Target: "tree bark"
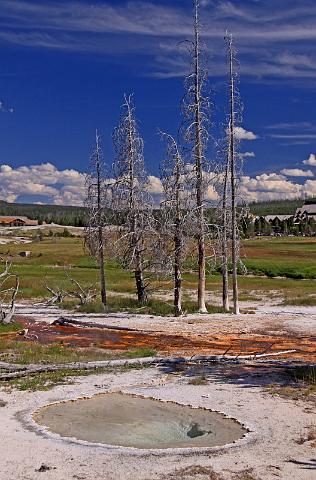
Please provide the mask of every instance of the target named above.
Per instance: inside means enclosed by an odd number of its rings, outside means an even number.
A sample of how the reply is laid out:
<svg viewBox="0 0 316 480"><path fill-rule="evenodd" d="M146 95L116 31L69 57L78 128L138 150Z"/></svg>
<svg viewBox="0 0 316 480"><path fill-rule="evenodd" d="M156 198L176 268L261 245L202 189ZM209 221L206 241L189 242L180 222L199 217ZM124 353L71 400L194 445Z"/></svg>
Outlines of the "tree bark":
<svg viewBox="0 0 316 480"><path fill-rule="evenodd" d="M230 38L229 48L230 60L229 64L230 74L230 112L229 135L229 152L231 176L231 190L232 222L232 272L233 294L233 310L235 315L239 314L238 287L238 273L237 269L238 257L238 242L237 233L238 235L236 208L237 201L236 194L236 167L235 163L236 159L235 154L235 89L234 76L233 59L232 38Z"/></svg>
<svg viewBox="0 0 316 480"><path fill-rule="evenodd" d="M100 281L101 297L101 301L105 309L106 308L107 302L106 286L105 277L104 255L103 231L102 226L100 226L98 230L99 230L98 234L99 244L99 263Z"/></svg>
<svg viewBox="0 0 316 480"><path fill-rule="evenodd" d="M101 168L99 150L99 140L98 133L96 130L96 146L97 152L96 159L97 181L97 206L98 210L97 214L98 220L98 257L99 263L100 281L101 301L105 309L107 304L106 289L105 277L104 258L104 244L102 222L102 208L101 175Z"/></svg>
<svg viewBox="0 0 316 480"><path fill-rule="evenodd" d="M182 285L181 266L182 260L181 249L182 245L180 229L180 220L178 216L176 219L176 229L174 239L174 249L175 247L174 254L174 308L175 316L178 317L182 315Z"/></svg>
<svg viewBox="0 0 316 480"><path fill-rule="evenodd" d="M132 112L129 104L127 101L128 113L128 121L129 129L128 133L129 151L128 165L129 181L129 208L132 216L131 233L131 246L135 256L135 272L134 270L137 296L139 303L147 303L148 299L143 274L142 259L137 232L138 225L137 210L140 206L136 206L135 191L134 193L136 179L134 170L135 154L134 150L133 125Z"/></svg>
<svg viewBox="0 0 316 480"><path fill-rule="evenodd" d="M200 43L199 20L199 3L196 1L195 16L195 39L194 43L195 55L195 87L194 91L195 99L195 156L196 178L196 198L198 221L198 233L197 237L198 247L198 308L200 313L207 313L205 302L205 229L204 206L203 183L203 155L202 151L201 122L201 105L200 90L201 86L200 71Z"/></svg>
<svg viewBox="0 0 316 480"><path fill-rule="evenodd" d="M141 253L139 252L138 248L136 248L135 257L136 266L135 273L135 277L137 293L138 301L141 303L147 303L148 301L148 297L144 280L142 265Z"/></svg>
<svg viewBox="0 0 316 480"><path fill-rule="evenodd" d="M228 228L227 221L227 200L228 178L229 162L227 157L224 180L223 196L223 200L222 231L222 275L223 287L222 291L223 307L225 311L229 312L229 305L228 288L229 284L228 273L228 255L227 234Z"/></svg>

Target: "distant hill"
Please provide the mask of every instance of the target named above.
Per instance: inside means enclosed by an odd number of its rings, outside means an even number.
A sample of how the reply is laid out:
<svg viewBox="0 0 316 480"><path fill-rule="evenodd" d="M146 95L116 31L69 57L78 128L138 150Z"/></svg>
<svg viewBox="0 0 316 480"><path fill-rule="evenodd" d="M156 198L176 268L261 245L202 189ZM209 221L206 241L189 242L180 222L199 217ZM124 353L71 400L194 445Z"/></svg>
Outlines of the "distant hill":
<svg viewBox="0 0 316 480"><path fill-rule="evenodd" d="M86 211L84 207L70 206L43 205L31 204L9 203L4 201L0 201L0 215L13 216L26 216L31 219L37 219L41 223L45 222L48 223L54 223L62 225L80 226L84 226L85 222L85 213Z"/></svg>

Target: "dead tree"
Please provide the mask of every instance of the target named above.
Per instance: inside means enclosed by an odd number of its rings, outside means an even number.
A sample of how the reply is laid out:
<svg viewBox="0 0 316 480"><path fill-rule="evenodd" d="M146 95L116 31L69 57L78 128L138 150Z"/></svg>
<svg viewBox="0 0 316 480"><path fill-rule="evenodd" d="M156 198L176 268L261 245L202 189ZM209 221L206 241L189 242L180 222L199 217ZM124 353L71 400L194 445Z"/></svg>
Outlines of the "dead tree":
<svg viewBox="0 0 316 480"><path fill-rule="evenodd" d="M221 255L222 263L221 267L222 271L222 295L223 307L225 311L229 312L229 299L228 292L229 286L228 263L228 235L229 217L228 210L229 206L228 199L229 166L229 157L230 156L226 155L225 169L223 173L223 180L222 203L222 215L220 228L221 242Z"/></svg>
<svg viewBox="0 0 316 480"><path fill-rule="evenodd" d="M182 316L182 266L184 251L184 243L185 221L186 217L185 213L186 209L185 174L185 167L177 141L171 135L163 133L162 136L167 142L167 157L162 166L162 182L164 190L164 198L161 205L162 219L162 235L166 238L165 245L169 245L170 239L172 244L170 255L167 247L167 257L173 259L174 289L174 308L175 316ZM168 260L166 260L164 265L168 265Z"/></svg>
<svg viewBox="0 0 316 480"><path fill-rule="evenodd" d="M134 272L137 296L140 303L146 303L148 299L147 286L145 275L147 259L145 258L150 240L151 225L153 220L152 213L152 202L146 190L147 176L145 171L143 149L143 141L139 134L135 113L135 109L132 96L125 96L120 122L113 135L116 157L113 167L115 181L113 188L112 207L121 225L118 231L118 238L116 242L116 257L124 267Z"/></svg>
<svg viewBox="0 0 316 480"><path fill-rule="evenodd" d="M51 297L36 305L44 305L49 306L53 305L57 303L62 303L66 296L67 296L67 292L64 290L60 288L55 288L48 285L46 281L45 281L44 285L46 289L51 295Z"/></svg>
<svg viewBox="0 0 316 480"><path fill-rule="evenodd" d="M72 286L76 287L72 290L68 290L65 292L66 296L78 299L79 301L79 305L84 305L88 304L93 300L94 300L97 295L96 289L94 284L91 285L87 287L84 287L74 278L66 271L66 276Z"/></svg>
<svg viewBox="0 0 316 480"><path fill-rule="evenodd" d="M71 287L67 287L65 283L65 288L48 285L47 280L45 280L44 285L46 289L51 295L51 297L40 303L37 305L43 305L50 306L62 303L65 299L70 298L75 298L79 300L79 305L85 305L89 303L97 297L97 291L95 283L84 288L76 279L71 276L68 269L65 272L65 278L68 283Z"/></svg>
<svg viewBox="0 0 316 480"><path fill-rule="evenodd" d="M5 261L5 270L0 274L0 323L4 324L8 324L13 322L13 315L14 317L16 302L15 304L16 299L19 289L19 276L11 274L10 271L12 265L9 261ZM11 287L6 287L7 283L14 277L15 285Z"/></svg>
<svg viewBox="0 0 316 480"><path fill-rule="evenodd" d="M196 209L197 230L196 235L198 247L198 304L199 312L206 313L205 296L206 259L205 242L205 229L206 225L205 216L205 186L206 154L209 136L209 125L210 103L207 91L208 89L208 74L206 66L205 53L201 41L201 27L199 15L200 4L199 0L195 0L194 27L194 41L190 44L191 70L185 81L186 92L183 104L183 109L186 128L184 134L184 139L190 146L191 156L193 160L195 176L194 189Z"/></svg>
<svg viewBox="0 0 316 480"><path fill-rule="evenodd" d="M106 222L106 211L107 198L109 194L109 182L106 178L102 151L100 145L100 136L96 130L95 147L91 157L90 171L86 176L86 199L85 204L88 211L88 221L85 230L85 245L90 253L98 259L100 279L100 290L102 303L105 309L107 302L106 286L105 277L105 273L104 234L104 229Z"/></svg>
<svg viewBox="0 0 316 480"><path fill-rule="evenodd" d="M227 148L227 156L230 179L231 203L231 248L232 270L233 304L233 308L234 314L239 314L238 287L239 242L238 219L237 211L238 199L238 180L237 165L239 157L237 151L239 140L236 133L236 128L241 121L241 108L238 89L237 87L238 75L236 57L236 50L234 44L232 35L226 35L227 52L229 69L229 117L227 135L228 135Z"/></svg>

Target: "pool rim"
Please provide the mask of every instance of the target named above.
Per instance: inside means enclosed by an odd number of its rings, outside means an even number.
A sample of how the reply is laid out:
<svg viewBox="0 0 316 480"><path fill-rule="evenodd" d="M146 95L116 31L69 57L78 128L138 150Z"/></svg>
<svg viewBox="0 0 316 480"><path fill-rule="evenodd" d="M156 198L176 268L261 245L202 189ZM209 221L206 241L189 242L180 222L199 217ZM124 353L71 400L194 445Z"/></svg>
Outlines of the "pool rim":
<svg viewBox="0 0 316 480"><path fill-rule="evenodd" d="M183 456L195 454L218 453L235 448L241 447L254 442L258 440L258 434L253 427L222 411L206 407L202 405L194 406L189 403L184 403L170 399L166 400L152 395L147 395L139 393L135 393L122 389L116 388L94 393L90 395L74 396L73 397L39 405L35 410L31 409L20 413L19 419L27 429L44 438L56 441L60 443L104 450L110 453L122 453L139 456L148 454L155 455L166 455L179 454ZM245 431L244 435L233 442L217 446L207 447L179 447L157 448L145 448L131 447L94 442L91 442L73 437L65 437L57 433L50 430L47 426L39 424L34 418L37 412L51 406L74 402L78 400L89 400L96 396L107 395L105 394L117 393L132 396L139 398L154 400L163 403L171 403L192 408L204 410L222 415L226 419L232 420L240 425Z"/></svg>

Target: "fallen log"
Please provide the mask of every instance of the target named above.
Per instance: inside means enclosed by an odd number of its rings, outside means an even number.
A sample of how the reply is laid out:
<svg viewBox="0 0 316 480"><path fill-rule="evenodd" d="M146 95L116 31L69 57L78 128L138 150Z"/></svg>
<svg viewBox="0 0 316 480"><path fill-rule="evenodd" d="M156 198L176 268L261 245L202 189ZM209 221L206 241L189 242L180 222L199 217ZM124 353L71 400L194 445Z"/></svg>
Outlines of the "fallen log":
<svg viewBox="0 0 316 480"><path fill-rule="evenodd" d="M25 370L29 367L27 365L23 365L19 364L9 363L0 361L0 370L3 370L10 371L14 372L18 370Z"/></svg>
<svg viewBox="0 0 316 480"><path fill-rule="evenodd" d="M51 326L52 325L62 326L73 325L81 327L88 328L106 329L122 331L139 332L144 332L144 330L142 330L134 328L119 326L104 324L99 324L94 322L90 322L72 319L73 318L63 317L59 317L59 318L52 322ZM156 333L154 332L149 332L152 333Z"/></svg>
<svg viewBox="0 0 316 480"><path fill-rule="evenodd" d="M95 370L101 368L105 368L131 366L138 366L178 364L190 362L227 362L242 363L243 361L259 359L275 356L280 356L286 354L295 353L295 350L289 350L287 351L256 355L244 355L237 358L234 356L213 355L209 356L173 357L149 357L133 359L122 359L101 361L89 362L79 362L67 364L51 365L30 365L16 371L4 373L0 375L0 381L7 381L39 373L43 373L67 370Z"/></svg>

